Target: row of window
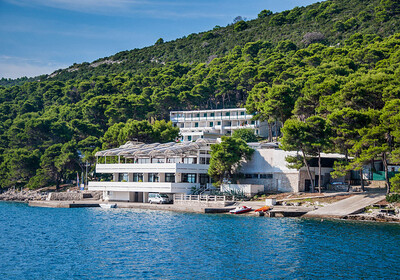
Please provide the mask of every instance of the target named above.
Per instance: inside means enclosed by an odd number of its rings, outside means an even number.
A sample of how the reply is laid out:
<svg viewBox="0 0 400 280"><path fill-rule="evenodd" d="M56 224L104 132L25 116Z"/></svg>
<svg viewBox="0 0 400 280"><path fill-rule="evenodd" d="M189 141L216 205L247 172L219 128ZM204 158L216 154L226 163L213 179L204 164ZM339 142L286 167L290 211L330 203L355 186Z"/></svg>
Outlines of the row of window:
<svg viewBox="0 0 400 280"><path fill-rule="evenodd" d="M177 163L196 164L197 162L197 158L166 158L168 159L162 158L140 158L136 159L135 163L141 164L152 163Z"/></svg>
<svg viewBox="0 0 400 280"><path fill-rule="evenodd" d="M246 121L242 123L235 123L234 126L244 125L248 125L249 124L254 125L255 123L255 121ZM208 127L214 127L214 122L209 122ZM232 126L232 122L228 122L223 125L225 126ZM194 125L195 128L197 128L199 127L199 123L197 122L195 122ZM185 123L181 123L180 126L180 128L185 128ZM216 124L217 126L221 125L221 121L217 121ZM188 123L187 128L193 127L189 124Z"/></svg>
<svg viewBox="0 0 400 280"><path fill-rule="evenodd" d="M245 174L245 178L248 179L273 179L273 174Z"/></svg>
<svg viewBox="0 0 400 280"><path fill-rule="evenodd" d="M183 173L182 175L181 182L192 183L197 183L197 174L193 173ZM148 182L160 182L160 177L159 173L149 173L147 174L148 178ZM176 182L175 173L165 173L165 182L172 182L172 183ZM206 174L199 174L199 183L204 184L208 183L209 181L209 176ZM133 182L143 182L143 173L133 173ZM129 177L127 173L120 173L119 176L119 181L124 181L128 182L129 181Z"/></svg>
<svg viewBox="0 0 400 280"><path fill-rule="evenodd" d="M191 118L195 117L199 118L200 116L205 117L215 117L215 113L213 112L209 113L205 113L187 114L188 115L179 114L176 116L180 117L184 117ZM241 115L239 116L244 116L246 112L242 111L237 113L236 112L232 112L232 116ZM231 112L225 112L223 115L225 116L231 116ZM216 116L223 116L221 115L223 114L219 114Z"/></svg>

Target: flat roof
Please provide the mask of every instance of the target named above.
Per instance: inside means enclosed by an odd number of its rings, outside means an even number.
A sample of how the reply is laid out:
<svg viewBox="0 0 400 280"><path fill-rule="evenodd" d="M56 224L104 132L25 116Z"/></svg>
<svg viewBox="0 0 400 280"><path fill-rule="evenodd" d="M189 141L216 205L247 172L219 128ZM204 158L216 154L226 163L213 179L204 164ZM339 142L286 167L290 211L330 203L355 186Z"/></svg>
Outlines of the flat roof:
<svg viewBox="0 0 400 280"><path fill-rule="evenodd" d="M201 110L183 111L171 111L170 114L175 113L196 113L213 112L218 112L235 111L246 111L246 108L232 108L230 109L217 109Z"/></svg>

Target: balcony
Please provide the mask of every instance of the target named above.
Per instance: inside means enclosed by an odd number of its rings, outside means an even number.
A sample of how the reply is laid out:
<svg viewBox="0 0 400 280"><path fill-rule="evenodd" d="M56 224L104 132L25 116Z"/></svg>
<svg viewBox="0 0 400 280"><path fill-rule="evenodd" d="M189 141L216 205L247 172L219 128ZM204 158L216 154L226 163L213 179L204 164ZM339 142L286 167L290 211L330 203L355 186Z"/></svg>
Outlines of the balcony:
<svg viewBox="0 0 400 280"><path fill-rule="evenodd" d="M152 173L154 172L161 173L207 173L209 165L203 164L196 164L174 163L148 163L144 164L123 163L119 164L96 164L96 173Z"/></svg>
<svg viewBox="0 0 400 280"><path fill-rule="evenodd" d="M203 121L228 120L251 120L253 116L254 115L247 114L243 115L237 115L223 116L219 115L211 116L203 117L205 116L197 117L178 117L174 116L170 117L170 120L174 123L180 123L192 121Z"/></svg>
<svg viewBox="0 0 400 280"><path fill-rule="evenodd" d="M191 188L194 187L198 188L201 185L198 183L180 183L158 182L97 182L93 181L88 183L88 190L93 191L106 191L129 192L148 192L171 193L189 193Z"/></svg>

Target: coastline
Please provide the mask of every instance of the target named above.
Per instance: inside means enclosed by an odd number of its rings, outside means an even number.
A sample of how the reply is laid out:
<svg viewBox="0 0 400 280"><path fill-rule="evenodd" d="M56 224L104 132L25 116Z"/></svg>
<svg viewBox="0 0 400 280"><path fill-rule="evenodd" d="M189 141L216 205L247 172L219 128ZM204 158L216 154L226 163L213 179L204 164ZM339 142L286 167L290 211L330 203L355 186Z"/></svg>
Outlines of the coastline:
<svg viewBox="0 0 400 280"><path fill-rule="evenodd" d="M222 214L229 214L229 210L233 209L237 206L245 205L254 208L252 211L241 215L245 216L284 217L295 217L315 219L326 219L391 223L400 223L400 216L387 213L383 213L378 209L371 213L367 213L364 208L360 213L339 216L332 213L327 213L323 215L310 216L304 215L318 208L322 209L327 206L331 205L330 203L348 198L357 194L342 193L332 194L329 193L321 196L311 196L304 194L296 196L295 194L288 194L288 198L280 198L278 202L282 205L277 205L263 215L253 211L254 210L265 206L265 201L261 200L257 201L241 201L237 202L233 205L223 207L211 204L207 205L197 205L192 203L187 205L177 204L155 204L127 202L109 202L117 204L117 208L130 209L142 209L181 212L209 214L217 213ZM35 191L27 191L17 192L12 189L0 194L0 201L8 202L25 203L32 207L59 208L75 208L98 207L103 203L108 203L102 200L94 199L68 200L46 200L48 193L42 193ZM71 194L66 191L65 194ZM329 203L323 203L327 200Z"/></svg>

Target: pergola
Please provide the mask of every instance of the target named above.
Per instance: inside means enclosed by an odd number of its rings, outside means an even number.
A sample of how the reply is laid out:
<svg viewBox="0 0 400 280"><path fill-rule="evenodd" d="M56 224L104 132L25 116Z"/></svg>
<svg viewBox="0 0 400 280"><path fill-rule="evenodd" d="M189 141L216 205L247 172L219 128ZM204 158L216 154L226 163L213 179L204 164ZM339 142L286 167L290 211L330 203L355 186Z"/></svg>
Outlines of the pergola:
<svg viewBox="0 0 400 280"><path fill-rule="evenodd" d="M216 143L216 140L212 139L199 139L195 142L184 142L180 143L172 142L161 144L160 143L146 144L138 142L129 141L123 145L118 148L111 149L97 152L95 155L98 161L98 157L105 157L105 163L106 161L106 157L111 157L113 156L118 157L118 163L120 163L120 156L124 157L126 163L126 159L133 159L135 163L137 159L142 158L146 158L150 159L155 158L176 158L195 157L198 155L198 151L202 149L207 147L208 145Z"/></svg>

